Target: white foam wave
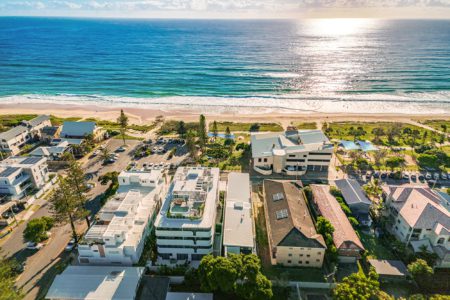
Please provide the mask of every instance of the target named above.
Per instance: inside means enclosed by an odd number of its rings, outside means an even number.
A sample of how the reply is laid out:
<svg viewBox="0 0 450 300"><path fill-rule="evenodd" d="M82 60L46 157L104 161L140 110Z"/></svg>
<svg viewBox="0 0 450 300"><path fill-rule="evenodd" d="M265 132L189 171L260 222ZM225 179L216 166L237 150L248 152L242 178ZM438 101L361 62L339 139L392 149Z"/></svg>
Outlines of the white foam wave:
<svg viewBox="0 0 450 300"><path fill-rule="evenodd" d="M370 113L415 114L450 114L450 92L438 92L431 94L399 94L395 95L387 94L329 95L264 95L242 98L234 97L179 96L155 98L142 98L95 95L45 95L31 94L0 97L0 104L18 104L22 103L35 104L42 104L47 103L77 105L95 105L105 107L129 107L168 110L194 110L198 112L236 112L244 114L261 113L306 113L310 112L333 113Z"/></svg>
<svg viewBox="0 0 450 300"><path fill-rule="evenodd" d="M302 75L297 73L289 72L270 72L266 73L263 73L262 76L264 77L281 78L297 78L302 77Z"/></svg>

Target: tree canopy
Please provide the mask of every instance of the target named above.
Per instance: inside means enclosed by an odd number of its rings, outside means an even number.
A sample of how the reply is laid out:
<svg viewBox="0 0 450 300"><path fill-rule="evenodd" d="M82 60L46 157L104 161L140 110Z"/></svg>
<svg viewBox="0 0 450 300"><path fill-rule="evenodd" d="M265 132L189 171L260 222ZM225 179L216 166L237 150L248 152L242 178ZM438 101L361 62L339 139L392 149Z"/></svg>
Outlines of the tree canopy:
<svg viewBox="0 0 450 300"><path fill-rule="evenodd" d="M377 299L380 291L378 279L378 276L375 271L371 269L367 277L364 273L354 273L349 276L344 278L342 282L337 284L337 285L333 291L333 298L337 300L346 300L350 299L357 300L362 300Z"/></svg>
<svg viewBox="0 0 450 300"><path fill-rule="evenodd" d="M28 222L23 234L25 240L33 242L38 243L48 238L47 233L53 226L54 224L54 219L50 217L44 216L40 218L33 219Z"/></svg>
<svg viewBox="0 0 450 300"><path fill-rule="evenodd" d="M16 268L19 264L14 259L10 259L6 258L2 255L0 257L0 300L18 300L23 298L23 294L22 294L21 290L16 288L15 285L16 276L17 276Z"/></svg>
<svg viewBox="0 0 450 300"><path fill-rule="evenodd" d="M126 130L128 126L128 118L122 109L121 110L120 115L117 120L120 126L120 131L123 141L124 146L126 142L125 140Z"/></svg>

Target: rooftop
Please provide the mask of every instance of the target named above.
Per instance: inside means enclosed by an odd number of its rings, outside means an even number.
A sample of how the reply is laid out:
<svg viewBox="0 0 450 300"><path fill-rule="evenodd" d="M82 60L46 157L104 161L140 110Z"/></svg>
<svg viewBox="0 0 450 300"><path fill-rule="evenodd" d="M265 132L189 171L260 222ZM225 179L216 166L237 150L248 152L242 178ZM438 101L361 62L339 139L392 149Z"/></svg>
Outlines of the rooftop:
<svg viewBox="0 0 450 300"><path fill-rule="evenodd" d="M89 229L84 238L84 242L101 242L105 239L116 240L116 247L132 246L136 246L139 242L151 216L155 210L157 204L154 197L157 186L161 185L162 174L161 170L156 170L146 171L123 171L119 176L119 188L115 196L107 202L98 213L99 221ZM147 181L150 177L154 182ZM132 178L132 180L123 180L126 178ZM115 237L120 237L119 242Z"/></svg>
<svg viewBox="0 0 450 300"><path fill-rule="evenodd" d="M252 153L252 157L259 157L272 156L275 152L278 155L283 155L288 152L305 151L318 151L329 148L332 148L333 146L325 135L321 130L298 130L293 131L288 131L280 133L256 133L251 135Z"/></svg>
<svg viewBox="0 0 450 300"><path fill-rule="evenodd" d="M42 157L37 157L17 156L13 156L15 157L10 157L2 161L0 161L0 167L29 167L37 164L46 161L46 158Z"/></svg>
<svg viewBox="0 0 450 300"><path fill-rule="evenodd" d="M158 227L173 227L177 228L184 227L190 227L209 228L213 225L215 213L218 190L219 176L219 168L193 167L179 167L176 172L169 190L160 212L156 219L155 224Z"/></svg>
<svg viewBox="0 0 450 300"><path fill-rule="evenodd" d="M20 125L10 129L7 131L0 133L0 140L6 140L6 141L10 140L23 133L28 132L28 128L22 125Z"/></svg>
<svg viewBox="0 0 450 300"><path fill-rule="evenodd" d="M69 136L77 137L83 137L89 134L93 134L96 128L96 123L94 122L78 121L80 122L72 121L65 121L63 124L62 132L61 133L61 137L71 137Z"/></svg>
<svg viewBox="0 0 450 300"><path fill-rule="evenodd" d="M50 120L50 116L48 115L40 115L28 121L23 121L22 123L29 126L34 127L39 125L46 121L48 121Z"/></svg>
<svg viewBox="0 0 450 300"><path fill-rule="evenodd" d="M384 185L382 188L384 193L392 199L392 206L394 206L399 213L411 227L419 228L433 229L438 235L445 231L448 233L450 230L450 213L441 203L442 199L431 188L427 187L410 185L392 186Z"/></svg>
<svg viewBox="0 0 450 300"><path fill-rule="evenodd" d="M29 155L32 156L49 156L53 154L59 155L65 152L68 147L69 143L66 141L62 141L62 142L55 146L49 146L47 147L43 146L39 147L32 151Z"/></svg>
<svg viewBox="0 0 450 300"><path fill-rule="evenodd" d="M404 265L402 261L398 260L392 260L372 259L368 259L369 263L375 268L376 273L380 275L391 276L400 276L405 277L408 273L406 266Z"/></svg>
<svg viewBox="0 0 450 300"><path fill-rule="evenodd" d="M264 180L264 188L265 204L267 213L266 217L269 236L272 246L286 246L307 247L326 248L325 242L322 236L316 232L316 229L305 200L303 192L291 181L273 180Z"/></svg>
<svg viewBox="0 0 450 300"><path fill-rule="evenodd" d="M354 244L364 251L364 247L350 223L347 217L341 208L335 197L330 194L330 185L313 185L310 185L313 194L314 202L317 206L320 213L325 219L329 220L335 229L333 235L333 240L336 247L340 248L349 242Z"/></svg>
<svg viewBox="0 0 450 300"><path fill-rule="evenodd" d="M370 206L371 202L367 197L359 184L356 180L352 179L340 179L335 181L335 183L342 193L347 204L350 206L353 204L357 204L362 203L366 204Z"/></svg>
<svg viewBox="0 0 450 300"><path fill-rule="evenodd" d="M75 299L106 300L113 299L120 300L134 300L137 288L141 277L144 272L144 268L137 267L105 266L77 266L69 265L62 274L56 276L46 296L46 299Z"/></svg>
<svg viewBox="0 0 450 300"><path fill-rule="evenodd" d="M228 182L225 206L224 233L223 241L224 245L248 247L254 248L252 211L250 193L250 178L248 173L230 173L228 176Z"/></svg>

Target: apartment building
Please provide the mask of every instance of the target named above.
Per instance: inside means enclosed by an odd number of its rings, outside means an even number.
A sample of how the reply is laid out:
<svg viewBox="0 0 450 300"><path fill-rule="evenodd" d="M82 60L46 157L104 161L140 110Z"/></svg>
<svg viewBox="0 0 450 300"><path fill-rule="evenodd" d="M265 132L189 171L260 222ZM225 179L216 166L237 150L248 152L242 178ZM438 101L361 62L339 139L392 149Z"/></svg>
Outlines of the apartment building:
<svg viewBox="0 0 450 300"><path fill-rule="evenodd" d="M84 139L88 135L92 135L94 140L98 141L102 139L104 131L99 127L97 126L96 122L88 121L65 121L61 130L60 137L66 139Z"/></svg>
<svg viewBox="0 0 450 300"><path fill-rule="evenodd" d="M382 186L388 218L389 230L401 241L412 246L414 250L418 250L422 244L430 251L435 253L439 256L438 266L445 267L450 267L450 213L442 204L442 198L428 187L409 185L395 186L386 185Z"/></svg>
<svg viewBox="0 0 450 300"><path fill-rule="evenodd" d="M318 171L323 172L327 171L332 157L333 149L333 145L321 130L292 130L280 133L260 133L252 134L251 139L253 166L254 170L262 174L267 175L274 173L284 173L288 175L303 175L308 171Z"/></svg>
<svg viewBox="0 0 450 300"><path fill-rule="evenodd" d="M151 231L155 217L160 207L163 198L166 193L166 177L162 170L154 169L150 171L122 171L118 177L119 185L117 193L113 198L107 201L98 214L96 223L89 229L80 244L78 250L80 263L87 264L130 265L138 262L142 253L146 239Z"/></svg>
<svg viewBox="0 0 450 300"><path fill-rule="evenodd" d="M224 255L226 256L230 253L237 254L249 254L255 252L254 226L253 222L252 211L250 177L248 173L235 173L233 172L228 175L228 180L225 203L223 238Z"/></svg>
<svg viewBox="0 0 450 300"><path fill-rule="evenodd" d="M167 196L155 221L158 256L162 264L166 264L169 260L182 263L192 261L200 261L203 256L213 252L213 248L215 229L216 209L219 197L218 191L219 175L219 168L193 167L179 167L175 174Z"/></svg>
<svg viewBox="0 0 450 300"><path fill-rule="evenodd" d="M47 159L43 157L10 157L0 162L0 194L7 197L12 200L18 200L24 197L27 193L27 191L34 189L39 189L45 185L49 178L48 176Z"/></svg>
<svg viewBox="0 0 450 300"><path fill-rule="evenodd" d="M0 134L0 151L5 152L11 155L16 155L20 153L22 148L26 143L30 142L35 139L39 139L41 135L42 129L47 126L51 126L50 117L46 115L42 115L28 121L22 121L18 126L14 127L7 131Z"/></svg>
<svg viewBox="0 0 450 300"><path fill-rule="evenodd" d="M314 267L322 267L326 248L324 238L316 232L314 223L307 206L303 193L295 183L290 181L272 180L264 180L263 188L265 203L264 207L267 227L267 232L272 264L295 267L293 266Z"/></svg>
<svg viewBox="0 0 450 300"><path fill-rule="evenodd" d="M340 262L347 263L352 263L361 257L361 253L365 250L363 245L344 212L342 210L340 205L334 196L330 192L330 185L310 185L312 192L314 210L316 210L317 214L322 216L332 224L334 228L333 237L333 242L337 249Z"/></svg>

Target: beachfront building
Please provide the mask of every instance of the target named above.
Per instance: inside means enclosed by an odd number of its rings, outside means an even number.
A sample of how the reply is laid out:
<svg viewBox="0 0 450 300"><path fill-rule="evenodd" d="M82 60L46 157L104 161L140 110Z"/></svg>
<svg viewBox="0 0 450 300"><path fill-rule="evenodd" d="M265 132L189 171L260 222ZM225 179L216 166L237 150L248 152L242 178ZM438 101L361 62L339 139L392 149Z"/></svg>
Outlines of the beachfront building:
<svg viewBox="0 0 450 300"><path fill-rule="evenodd" d="M43 128L47 126L51 126L50 117L46 115L42 115L28 121L22 121L19 125L12 128L7 131L0 134L0 151L4 152L10 155L15 155L19 154L22 150L23 146L32 141L40 139Z"/></svg>
<svg viewBox="0 0 450 300"><path fill-rule="evenodd" d="M150 171L124 171L120 173L118 178L119 186L117 193L113 198L107 201L98 214L96 223L90 228L80 243L78 250L79 254L79 262L85 264L92 264L131 265L138 262L143 250L145 241L151 231L154 220L166 191L166 177L162 170L154 169Z"/></svg>
<svg viewBox="0 0 450 300"><path fill-rule="evenodd" d="M312 191L313 203L314 208L317 214L322 216L330 222L334 226L333 238L333 242L338 251L339 261L343 263L352 263L361 257L361 253L365 250L360 240L345 214L342 210L336 198L330 193L330 185L310 185Z"/></svg>
<svg viewBox="0 0 450 300"><path fill-rule="evenodd" d="M258 133L252 134L251 139L253 166L254 170L262 174L267 175L274 173L284 173L288 175L302 175L309 171L327 172L332 157L333 149L333 145L321 130L292 130L280 133Z"/></svg>
<svg viewBox="0 0 450 300"><path fill-rule="evenodd" d="M372 220L369 213L370 211L371 202L368 198L358 182L356 180L347 178L343 179L335 180L335 184L341 192L346 203L350 209L352 213L361 225L368 226L372 225Z"/></svg>
<svg viewBox="0 0 450 300"><path fill-rule="evenodd" d="M0 162L0 195L4 196L12 200L18 200L24 197L27 193L29 191L33 189L39 189L43 187L49 178L46 158L36 157L10 157Z"/></svg>
<svg viewBox="0 0 450 300"><path fill-rule="evenodd" d="M157 217L155 222L158 254L160 263L165 264L172 262L177 262L182 263L192 261L200 261L203 256L213 252L213 247L215 230L216 208L219 197L218 191L219 175L219 168L193 167L179 167L175 174L167 196Z"/></svg>
<svg viewBox="0 0 450 300"><path fill-rule="evenodd" d="M228 175L228 181L226 193L224 225L223 234L223 244L225 257L230 253L237 254L249 254L255 252L254 225L253 224L250 183L250 178L248 173L235 173L233 172Z"/></svg>
<svg viewBox="0 0 450 300"><path fill-rule="evenodd" d="M386 213L388 216L388 229L401 241L411 246L416 252L421 251L422 245L431 252L435 252L439 258L437 265L441 267L450 267L450 212L443 206L441 197L428 187L421 186L407 185L395 186L385 185L382 186L386 207Z"/></svg>
<svg viewBox="0 0 450 300"><path fill-rule="evenodd" d="M87 135L92 135L93 139L97 141L102 139L103 130L97 126L96 122L88 121L66 121L63 123L63 127L59 136L64 139L84 139Z"/></svg>
<svg viewBox="0 0 450 300"><path fill-rule="evenodd" d="M264 204L270 254L272 264L287 266L322 267L326 246L324 239L321 235L316 232L315 226L309 211L304 197L304 193L300 190L298 185L291 181L269 180L264 180L263 187L265 206Z"/></svg>

